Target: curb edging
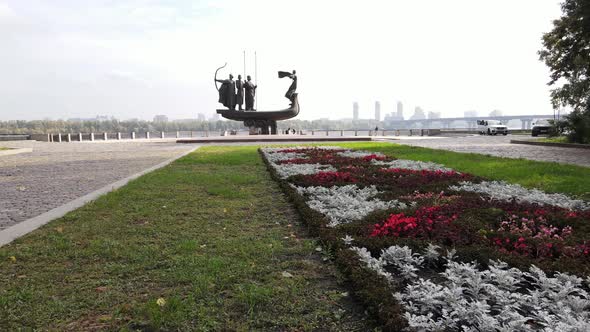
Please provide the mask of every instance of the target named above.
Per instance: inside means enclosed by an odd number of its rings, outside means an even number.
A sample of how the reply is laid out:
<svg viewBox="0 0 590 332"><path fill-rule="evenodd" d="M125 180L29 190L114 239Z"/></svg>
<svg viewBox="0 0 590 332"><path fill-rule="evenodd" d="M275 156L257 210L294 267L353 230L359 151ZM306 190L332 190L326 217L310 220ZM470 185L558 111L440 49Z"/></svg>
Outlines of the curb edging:
<svg viewBox="0 0 590 332"><path fill-rule="evenodd" d="M8 150L4 150L0 151L0 156L15 155L25 153L29 153L33 152L33 149L31 148L9 148Z"/></svg>
<svg viewBox="0 0 590 332"><path fill-rule="evenodd" d="M590 149L590 145L573 143L558 143L540 142L532 141L514 140L510 140L511 145L512 144L534 145L541 146L545 146L558 147L571 148Z"/></svg>

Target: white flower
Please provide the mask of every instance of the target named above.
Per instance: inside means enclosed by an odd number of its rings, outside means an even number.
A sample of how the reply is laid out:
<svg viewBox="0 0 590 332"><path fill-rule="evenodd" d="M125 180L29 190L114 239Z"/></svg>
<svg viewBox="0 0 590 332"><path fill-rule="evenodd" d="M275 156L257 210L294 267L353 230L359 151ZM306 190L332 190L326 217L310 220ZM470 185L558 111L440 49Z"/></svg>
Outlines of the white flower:
<svg viewBox="0 0 590 332"><path fill-rule="evenodd" d="M266 157L268 161L274 164L275 164L280 161L292 159L307 159L306 155L302 153L288 152L290 153L276 153L266 154Z"/></svg>
<svg viewBox="0 0 590 332"><path fill-rule="evenodd" d="M590 209L590 203L581 200L573 199L563 194L556 193L550 194L544 192L537 189L527 189L517 184L509 184L505 182L497 181L474 183L465 181L460 182L458 186L450 186L449 189L456 191L463 191L474 192L486 195L493 199L507 201L514 199L519 202L535 203L541 205L552 205L574 210L578 209L583 210Z"/></svg>
<svg viewBox="0 0 590 332"><path fill-rule="evenodd" d="M366 267L387 278L390 283L394 283L396 279L393 274L384 270L387 265L394 266L402 278L409 282L402 291L394 293L395 298L403 304L406 310L405 316L411 328L421 331L439 330L488 331L590 331L590 294L582 287L583 279L559 272L553 277L549 277L539 268L531 266L529 272L523 272L500 261L490 261L488 269L480 269L475 263L462 263L453 261L454 251L447 252L446 270L434 279L417 278L417 274L422 268L423 257L413 252L407 247L393 246L382 251L380 258L372 257L369 251L364 248L350 248L359 255L359 259ZM427 253L438 252L433 244L428 246Z"/></svg>
<svg viewBox="0 0 590 332"><path fill-rule="evenodd" d="M351 245L354 240L350 235L346 235L344 238L340 238L344 241L345 245Z"/></svg>
<svg viewBox="0 0 590 332"><path fill-rule="evenodd" d="M284 179L296 175L309 175L316 174L320 172L336 171L336 169L330 165L314 164L283 164L279 165L275 164L274 167L280 177Z"/></svg>
<svg viewBox="0 0 590 332"><path fill-rule="evenodd" d="M432 262L438 260L440 256L440 255L438 251L440 248L440 246L429 243L429 244L425 250L424 256L425 260Z"/></svg>
<svg viewBox="0 0 590 332"><path fill-rule="evenodd" d="M407 169L421 171L421 170L436 171L438 170L443 171L453 171L453 169L445 167L442 165L431 162L426 162L410 160L406 160L398 159L399 160L387 161L372 160L371 163L375 165L384 166L389 166L386 168L395 169Z"/></svg>
<svg viewBox="0 0 590 332"><path fill-rule="evenodd" d="M359 151L353 151L347 150L349 151L339 152L337 154L343 157L354 158L363 158L368 156L375 155L379 157L385 157L385 155L381 153L377 152Z"/></svg>
<svg viewBox="0 0 590 332"><path fill-rule="evenodd" d="M344 186L334 186L330 188L322 187L318 186L314 187L295 187L299 194L308 197L307 205L312 209L324 214L330 221L328 227L334 227L340 224L352 222L363 218L373 211L392 208L405 209L408 207L406 203L400 202L396 200L385 202L375 198L379 193L375 186L366 187L361 189L354 185L348 185Z"/></svg>

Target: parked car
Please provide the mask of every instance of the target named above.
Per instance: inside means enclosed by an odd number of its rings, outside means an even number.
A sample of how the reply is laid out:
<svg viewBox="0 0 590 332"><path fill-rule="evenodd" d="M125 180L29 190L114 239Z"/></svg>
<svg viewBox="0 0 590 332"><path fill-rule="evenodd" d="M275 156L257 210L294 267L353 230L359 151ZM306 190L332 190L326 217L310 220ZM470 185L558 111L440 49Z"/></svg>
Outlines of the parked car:
<svg viewBox="0 0 590 332"><path fill-rule="evenodd" d="M500 121L496 120L479 120L477 121L478 129L479 133L483 135L494 135L501 134L506 135L508 134L508 130L507 126L502 124Z"/></svg>
<svg viewBox="0 0 590 332"><path fill-rule="evenodd" d="M535 137L541 134L549 134L550 131L552 126L548 119L541 119L534 122L532 124L532 136Z"/></svg>

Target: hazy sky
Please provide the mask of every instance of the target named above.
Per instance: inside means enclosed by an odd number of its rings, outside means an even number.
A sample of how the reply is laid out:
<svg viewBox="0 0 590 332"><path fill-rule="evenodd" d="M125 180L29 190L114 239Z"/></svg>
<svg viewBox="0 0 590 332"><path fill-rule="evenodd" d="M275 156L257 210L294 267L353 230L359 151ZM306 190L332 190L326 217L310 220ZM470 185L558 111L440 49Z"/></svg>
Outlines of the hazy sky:
<svg viewBox="0 0 590 332"><path fill-rule="evenodd" d="M258 109L275 110L289 106L284 94L290 83L289 78L278 79L276 71L297 69L301 110L300 119L352 117L352 101L359 101L361 117L373 117L375 100L381 101L383 114L391 112L399 99L404 103L406 119L417 105L427 111L439 111L445 116L462 116L465 110L477 110L481 116L497 108L508 114L552 114L547 85L548 69L538 59L542 33L551 30L553 20L560 16L559 0L490 0L288 1L243 1L221 0L214 1L66 0L0 0L0 120L85 117L112 115L120 119L137 118L151 119L155 114L165 114L172 118L195 118L197 113L213 114L219 106L212 76L216 68L228 61L228 66L219 72L220 77L243 72L243 49L247 55L247 74L254 76L254 50L258 56Z"/></svg>

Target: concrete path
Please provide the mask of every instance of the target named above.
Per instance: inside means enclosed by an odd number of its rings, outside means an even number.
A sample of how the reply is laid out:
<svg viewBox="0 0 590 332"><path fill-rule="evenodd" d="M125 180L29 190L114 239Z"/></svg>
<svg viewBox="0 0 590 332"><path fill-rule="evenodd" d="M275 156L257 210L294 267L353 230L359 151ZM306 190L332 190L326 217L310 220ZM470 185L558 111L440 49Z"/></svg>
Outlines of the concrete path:
<svg viewBox="0 0 590 332"><path fill-rule="evenodd" d="M110 184L170 159L194 148L194 145L180 145L170 142L90 143L49 143L30 141L17 141L13 142L3 142L1 145L12 148L32 148L34 152L30 153L0 157L0 231L23 221L32 218Z"/></svg>
<svg viewBox="0 0 590 332"><path fill-rule="evenodd" d="M518 135L498 136L478 136L447 137L434 140L402 140L390 141L396 143L430 148L448 150L458 152L486 154L495 156L511 158L521 158L533 160L555 162L590 167L590 150L584 149L541 146L511 144L509 139L530 139L530 137Z"/></svg>

